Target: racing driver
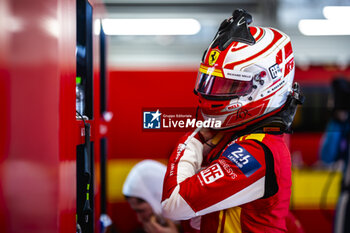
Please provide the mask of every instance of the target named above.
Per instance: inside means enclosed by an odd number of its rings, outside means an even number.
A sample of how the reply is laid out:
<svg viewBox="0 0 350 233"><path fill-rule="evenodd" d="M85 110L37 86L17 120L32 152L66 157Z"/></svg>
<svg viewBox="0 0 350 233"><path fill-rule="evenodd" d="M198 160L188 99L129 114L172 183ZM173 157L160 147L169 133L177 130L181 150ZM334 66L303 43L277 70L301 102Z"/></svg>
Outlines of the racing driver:
<svg viewBox="0 0 350 233"><path fill-rule="evenodd" d="M266 27L249 26L252 21L252 16L241 8L233 12L232 16L222 22L216 35L203 56L194 91L198 95L200 113L204 120L211 118L221 122L221 126L213 129L197 129L187 134L181 139L170 157L164 182L162 198L163 213L166 217L177 220L194 219L192 226L203 233L278 232L287 232L286 219L288 215L291 190L291 162L290 153L284 141L284 134L289 132L298 104L304 102L297 83L293 84L295 65L290 38L281 31Z"/></svg>

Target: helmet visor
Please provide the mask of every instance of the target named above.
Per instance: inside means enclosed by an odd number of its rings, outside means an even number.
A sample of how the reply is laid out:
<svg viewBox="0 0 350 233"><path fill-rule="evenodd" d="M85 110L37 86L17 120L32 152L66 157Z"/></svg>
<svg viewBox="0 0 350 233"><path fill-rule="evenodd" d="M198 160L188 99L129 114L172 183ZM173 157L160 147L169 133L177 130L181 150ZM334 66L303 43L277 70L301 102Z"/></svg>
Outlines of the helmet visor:
<svg viewBox="0 0 350 233"><path fill-rule="evenodd" d="M253 82L252 80L248 81L244 81L225 78L199 72L198 75L195 88L196 92L200 93L205 96L216 97L224 97L230 98L242 96L248 94L252 90Z"/></svg>

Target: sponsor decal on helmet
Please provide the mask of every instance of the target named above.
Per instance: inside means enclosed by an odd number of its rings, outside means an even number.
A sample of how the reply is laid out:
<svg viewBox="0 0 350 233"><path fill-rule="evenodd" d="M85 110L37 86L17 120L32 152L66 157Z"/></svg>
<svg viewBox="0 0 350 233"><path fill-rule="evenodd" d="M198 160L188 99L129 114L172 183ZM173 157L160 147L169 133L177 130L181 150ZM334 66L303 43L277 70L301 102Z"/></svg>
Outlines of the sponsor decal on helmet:
<svg viewBox="0 0 350 233"><path fill-rule="evenodd" d="M280 80L276 81L274 85L269 89L268 90L267 92L268 94L277 90L278 90L283 86L285 86L283 85L287 83L286 82L283 78L283 80Z"/></svg>
<svg viewBox="0 0 350 233"><path fill-rule="evenodd" d="M276 64L270 67L269 66L269 71L272 78L273 79L280 78L282 77L282 73L280 68L278 64L276 62Z"/></svg>
<svg viewBox="0 0 350 233"><path fill-rule="evenodd" d="M236 102L236 103L229 104L226 108L227 111L233 111L238 109L242 107L242 104L240 102Z"/></svg>
<svg viewBox="0 0 350 233"><path fill-rule="evenodd" d="M223 155L236 165L242 172L246 177L250 176L258 170L261 166L261 164L244 148L238 144L234 143L228 147L223 153Z"/></svg>
<svg viewBox="0 0 350 233"><path fill-rule="evenodd" d="M220 52L216 50L212 50L209 55L209 58L208 63L210 66L214 65L218 58L220 54Z"/></svg>
<svg viewBox="0 0 350 233"><path fill-rule="evenodd" d="M244 119L248 116L252 116L251 115L247 109L242 109L242 108L238 110L236 114L236 120L239 119Z"/></svg>
<svg viewBox="0 0 350 233"><path fill-rule="evenodd" d="M237 70L227 69L223 69L224 71L225 78L241 81L251 81L254 76L252 73Z"/></svg>

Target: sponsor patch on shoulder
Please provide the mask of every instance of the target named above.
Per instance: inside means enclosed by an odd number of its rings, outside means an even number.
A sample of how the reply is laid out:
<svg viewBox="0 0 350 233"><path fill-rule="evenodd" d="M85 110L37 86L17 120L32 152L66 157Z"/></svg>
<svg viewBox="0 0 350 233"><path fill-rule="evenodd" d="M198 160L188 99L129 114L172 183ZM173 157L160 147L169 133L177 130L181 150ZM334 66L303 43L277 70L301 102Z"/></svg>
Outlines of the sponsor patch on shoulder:
<svg viewBox="0 0 350 233"><path fill-rule="evenodd" d="M229 159L232 162L241 170L243 174L247 177L251 176L254 173L261 167L261 164L244 148L238 144L234 143L228 147L223 153L222 155Z"/></svg>
<svg viewBox="0 0 350 233"><path fill-rule="evenodd" d="M221 178L224 177L224 174L220 166L216 163L206 169L200 172L201 175L203 180L204 180L205 184L209 184L212 183Z"/></svg>

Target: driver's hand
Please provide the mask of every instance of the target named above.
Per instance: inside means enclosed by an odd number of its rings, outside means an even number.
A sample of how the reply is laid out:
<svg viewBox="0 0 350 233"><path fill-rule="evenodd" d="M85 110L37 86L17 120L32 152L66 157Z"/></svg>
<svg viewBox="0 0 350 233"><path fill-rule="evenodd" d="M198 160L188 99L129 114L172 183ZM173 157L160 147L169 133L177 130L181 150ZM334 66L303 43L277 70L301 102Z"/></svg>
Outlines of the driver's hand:
<svg viewBox="0 0 350 233"><path fill-rule="evenodd" d="M175 223L168 219L165 219L166 223L165 226L162 225L157 222L156 217L157 216L152 216L150 219L150 221L146 222L143 223L144 230L148 233L179 233Z"/></svg>

